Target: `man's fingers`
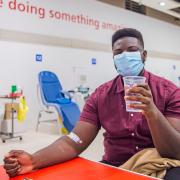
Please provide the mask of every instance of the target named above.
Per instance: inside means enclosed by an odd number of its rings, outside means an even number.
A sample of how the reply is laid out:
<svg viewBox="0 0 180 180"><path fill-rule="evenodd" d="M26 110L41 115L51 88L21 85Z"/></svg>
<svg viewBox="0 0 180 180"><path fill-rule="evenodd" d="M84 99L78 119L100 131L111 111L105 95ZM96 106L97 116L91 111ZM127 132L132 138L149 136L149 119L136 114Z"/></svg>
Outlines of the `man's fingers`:
<svg viewBox="0 0 180 180"><path fill-rule="evenodd" d="M127 102L127 100L132 101L136 101L140 102L144 104L149 104L150 103L149 98L142 96L126 96L124 97Z"/></svg>
<svg viewBox="0 0 180 180"><path fill-rule="evenodd" d="M149 97L150 99L151 95L150 92L145 89L142 87L136 87L138 86L134 87L128 90L127 94L132 94L133 93L140 94L146 97Z"/></svg>
<svg viewBox="0 0 180 180"><path fill-rule="evenodd" d="M19 162L15 162L10 164L6 163L5 164L3 167L7 170L10 170L16 168L17 166L21 166L17 163Z"/></svg>
<svg viewBox="0 0 180 180"><path fill-rule="evenodd" d="M8 153L3 157L8 158L12 156L10 155L12 154Z"/></svg>
<svg viewBox="0 0 180 180"><path fill-rule="evenodd" d="M22 150L12 150L8 153L15 156L18 155L22 154L24 151Z"/></svg>
<svg viewBox="0 0 180 180"><path fill-rule="evenodd" d="M17 166L16 168L8 170L6 170L6 173L11 177L18 175L19 173L20 166Z"/></svg>
<svg viewBox="0 0 180 180"><path fill-rule="evenodd" d="M4 163L11 164L15 163L16 161L17 163L17 159L15 158L4 158Z"/></svg>
<svg viewBox="0 0 180 180"><path fill-rule="evenodd" d="M146 89L146 90L150 90L150 88L148 84L146 83L142 84L137 85L137 87L142 87Z"/></svg>
<svg viewBox="0 0 180 180"><path fill-rule="evenodd" d="M146 109L146 105L142 104L129 104L129 108L140 109L141 110L145 110Z"/></svg>
<svg viewBox="0 0 180 180"><path fill-rule="evenodd" d="M13 154L9 152L10 153L8 153L3 157L8 158L9 158L14 156L14 154Z"/></svg>
<svg viewBox="0 0 180 180"><path fill-rule="evenodd" d="M18 156L18 155L23 153L25 151L19 150L12 150L6 154L5 157L6 158L15 157L13 156Z"/></svg>
<svg viewBox="0 0 180 180"><path fill-rule="evenodd" d="M8 174L10 178L12 178L20 174L17 172L10 174L6 173Z"/></svg>

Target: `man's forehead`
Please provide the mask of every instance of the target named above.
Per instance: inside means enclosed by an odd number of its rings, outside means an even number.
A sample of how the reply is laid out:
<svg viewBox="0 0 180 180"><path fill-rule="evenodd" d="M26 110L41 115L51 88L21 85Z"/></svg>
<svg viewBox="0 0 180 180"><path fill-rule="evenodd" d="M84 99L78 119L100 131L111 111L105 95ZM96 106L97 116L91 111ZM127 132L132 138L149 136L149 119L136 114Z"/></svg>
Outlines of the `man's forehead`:
<svg viewBox="0 0 180 180"><path fill-rule="evenodd" d="M139 46L140 44L138 39L134 37L125 37L121 38L115 41L114 46L113 44L113 49L117 47L120 47L125 45L130 46Z"/></svg>

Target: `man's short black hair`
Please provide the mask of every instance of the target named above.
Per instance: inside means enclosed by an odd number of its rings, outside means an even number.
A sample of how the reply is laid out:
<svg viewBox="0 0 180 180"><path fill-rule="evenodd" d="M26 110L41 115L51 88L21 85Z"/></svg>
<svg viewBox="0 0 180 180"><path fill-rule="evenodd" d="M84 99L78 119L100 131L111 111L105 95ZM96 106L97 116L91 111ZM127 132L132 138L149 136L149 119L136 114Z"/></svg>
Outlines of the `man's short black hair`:
<svg viewBox="0 0 180 180"><path fill-rule="evenodd" d="M115 32L112 37L112 48L114 44L118 39L120 39L124 37L133 37L138 39L144 49L144 43L143 38L141 32L135 29L131 28L122 28L124 29L120 29Z"/></svg>

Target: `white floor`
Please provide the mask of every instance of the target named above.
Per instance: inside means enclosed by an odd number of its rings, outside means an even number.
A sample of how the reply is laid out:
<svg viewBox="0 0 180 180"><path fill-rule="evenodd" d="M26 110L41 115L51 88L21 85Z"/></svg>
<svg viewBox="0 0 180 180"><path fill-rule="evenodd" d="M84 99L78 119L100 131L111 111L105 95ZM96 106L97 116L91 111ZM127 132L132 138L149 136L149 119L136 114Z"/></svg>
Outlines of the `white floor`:
<svg viewBox="0 0 180 180"><path fill-rule="evenodd" d="M2 143L2 141L0 141L0 164L3 164L3 159L5 154L11 150L15 149L24 150L30 153L32 153L50 144L61 136L60 134L56 133L39 131L38 133L33 131L29 131L29 132L19 134L22 135L23 139L22 141L19 141L19 139L15 139L7 140L6 143ZM96 138L93 142L81 155L81 156L91 160L97 161L101 160L101 158L103 154L103 140L102 131L100 131Z"/></svg>

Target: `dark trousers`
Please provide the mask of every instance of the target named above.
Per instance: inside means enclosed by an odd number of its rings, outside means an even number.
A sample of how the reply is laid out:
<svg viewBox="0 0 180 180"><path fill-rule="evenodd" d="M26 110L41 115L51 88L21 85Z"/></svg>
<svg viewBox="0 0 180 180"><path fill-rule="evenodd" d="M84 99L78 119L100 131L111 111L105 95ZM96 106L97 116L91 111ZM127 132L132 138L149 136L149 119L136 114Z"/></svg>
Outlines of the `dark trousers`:
<svg viewBox="0 0 180 180"><path fill-rule="evenodd" d="M172 168L168 170L167 170L166 174L164 178L166 180L180 180L180 167L174 167L176 168ZM116 166L116 167L120 165L115 165L108 162L104 160L101 160L103 161L99 161L102 163L114 166Z"/></svg>
<svg viewBox="0 0 180 180"><path fill-rule="evenodd" d="M174 167L176 168L172 168L168 170L167 170L166 174L164 178L166 180L180 180L180 167Z"/></svg>

